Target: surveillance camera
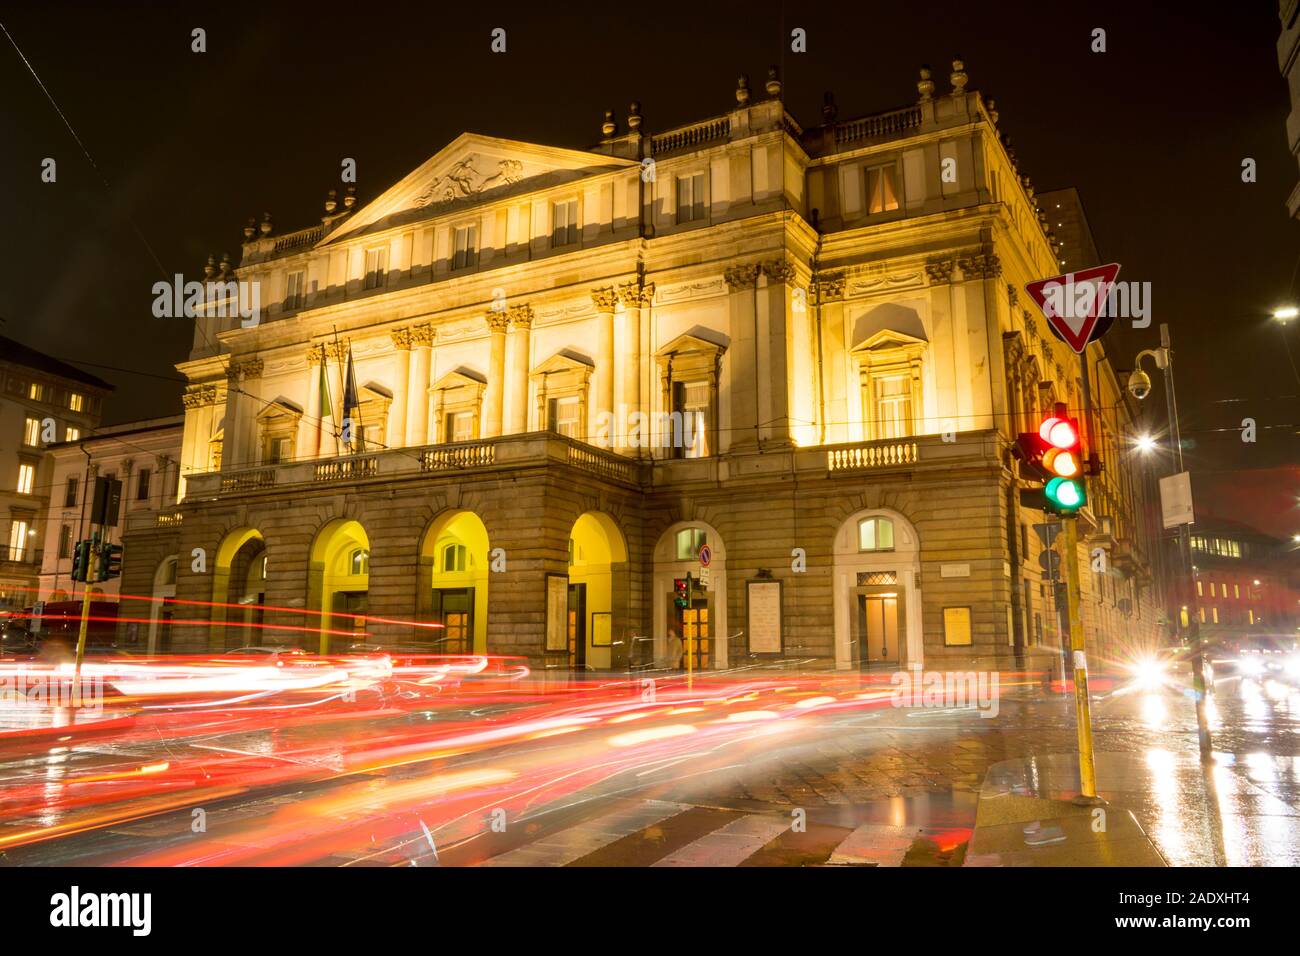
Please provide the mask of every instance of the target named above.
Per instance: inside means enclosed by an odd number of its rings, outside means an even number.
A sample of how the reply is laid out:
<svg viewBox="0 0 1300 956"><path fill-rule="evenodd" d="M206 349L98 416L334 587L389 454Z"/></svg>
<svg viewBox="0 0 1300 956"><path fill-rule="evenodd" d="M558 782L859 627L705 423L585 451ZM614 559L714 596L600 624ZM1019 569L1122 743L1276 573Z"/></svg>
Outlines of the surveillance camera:
<svg viewBox="0 0 1300 956"><path fill-rule="evenodd" d="M1144 399L1150 394L1151 388L1151 381L1148 375L1140 369L1135 369L1128 378L1127 387L1130 394L1136 399L1140 401Z"/></svg>

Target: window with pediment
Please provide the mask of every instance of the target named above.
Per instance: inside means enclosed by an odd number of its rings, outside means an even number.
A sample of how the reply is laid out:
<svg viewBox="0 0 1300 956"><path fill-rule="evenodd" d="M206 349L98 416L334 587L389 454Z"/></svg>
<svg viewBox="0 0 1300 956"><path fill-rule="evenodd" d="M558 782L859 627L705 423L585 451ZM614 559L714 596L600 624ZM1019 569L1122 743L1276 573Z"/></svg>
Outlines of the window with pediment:
<svg viewBox="0 0 1300 956"><path fill-rule="evenodd" d="M718 384L724 347L702 338L688 334L680 336L661 349L656 358L660 382L660 415L656 424L654 441L665 458L701 458L719 453Z"/></svg>
<svg viewBox="0 0 1300 956"><path fill-rule="evenodd" d="M430 389L436 443L472 441L480 437L480 426L483 396L486 388L485 382L462 371L455 371L441 377Z"/></svg>
<svg viewBox="0 0 1300 956"><path fill-rule="evenodd" d="M587 428L589 385L593 367L590 362L575 354L561 352L554 355L533 370L530 376L536 398L536 423L538 427L581 441L587 439Z"/></svg>
<svg viewBox="0 0 1300 956"><path fill-rule="evenodd" d="M928 348L928 342L900 332L886 329L877 332L854 348L852 353L858 365L860 390L865 438L869 441L902 439L918 434L923 413L922 394L922 363Z"/></svg>
<svg viewBox="0 0 1300 956"><path fill-rule="evenodd" d="M292 461L295 455L295 446L298 427L303 411L287 403L273 402L257 416L259 435L260 463L264 465L276 465Z"/></svg>

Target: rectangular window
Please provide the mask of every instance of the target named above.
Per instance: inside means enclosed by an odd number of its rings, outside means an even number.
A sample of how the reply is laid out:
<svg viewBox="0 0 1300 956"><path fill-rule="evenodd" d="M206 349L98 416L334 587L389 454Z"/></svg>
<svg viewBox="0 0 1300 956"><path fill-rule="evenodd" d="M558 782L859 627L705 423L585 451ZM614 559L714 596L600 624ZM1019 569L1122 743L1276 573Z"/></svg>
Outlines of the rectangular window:
<svg viewBox="0 0 1300 956"><path fill-rule="evenodd" d="M293 310L301 307L305 282L305 271L293 271L287 275L285 296L283 306L284 310Z"/></svg>
<svg viewBox="0 0 1300 956"><path fill-rule="evenodd" d="M1203 583L1199 579L1196 583L1197 596L1203 596Z"/></svg>
<svg viewBox="0 0 1300 956"><path fill-rule="evenodd" d="M138 473L137 488L137 500L142 501L148 501L150 494L151 470L142 468Z"/></svg>
<svg viewBox="0 0 1300 956"><path fill-rule="evenodd" d="M889 164L866 169L866 192L868 213L873 214L899 209L896 185L896 168L894 164Z"/></svg>
<svg viewBox="0 0 1300 956"><path fill-rule="evenodd" d="M1217 597L1216 590L1216 586L1214 582L1210 582L1209 587L1210 597Z"/></svg>
<svg viewBox="0 0 1300 956"><path fill-rule="evenodd" d="M1212 623L1219 624L1219 618L1218 609L1217 606L1211 608L1212 616Z"/></svg>
<svg viewBox="0 0 1300 956"><path fill-rule="evenodd" d="M1240 599L1240 588L1239 584L1233 584L1234 594L1234 599Z"/></svg>
<svg viewBox="0 0 1300 956"><path fill-rule="evenodd" d="M16 520L11 523L11 531L9 545L9 560L22 561L28 549L29 527L28 522L24 520Z"/></svg>
<svg viewBox="0 0 1300 956"><path fill-rule="evenodd" d="M552 248L577 243L577 199L554 203L553 208Z"/></svg>
<svg viewBox="0 0 1300 956"><path fill-rule="evenodd" d="M72 392L69 397L69 407L71 411L80 412L84 410L84 396L78 393Z"/></svg>
<svg viewBox="0 0 1300 956"><path fill-rule="evenodd" d="M468 411L451 413L445 415L444 430L444 441L455 442L469 441L473 439L473 413Z"/></svg>
<svg viewBox="0 0 1300 956"><path fill-rule="evenodd" d="M65 508L71 508L76 506L78 499L79 479L75 476L69 476L66 481L65 492Z"/></svg>
<svg viewBox="0 0 1300 956"><path fill-rule="evenodd" d="M706 457L709 453L709 444L707 432L711 389L708 381L674 382L672 388L673 407L664 438L670 445L672 458L695 458Z"/></svg>
<svg viewBox="0 0 1300 956"><path fill-rule="evenodd" d="M292 460L293 454L293 438L286 436L275 436L268 439L267 454L267 464L280 464Z"/></svg>
<svg viewBox="0 0 1300 956"><path fill-rule="evenodd" d="M67 426L65 433L65 441L70 442L78 441L80 438L80 429L72 426Z"/></svg>
<svg viewBox="0 0 1300 956"><path fill-rule="evenodd" d="M875 407L874 419L876 428L875 438L881 440L894 439L911 436L912 432L912 399L911 378L905 375L875 377L872 381Z"/></svg>
<svg viewBox="0 0 1300 956"><path fill-rule="evenodd" d="M549 400L549 429L567 437L580 438L580 406L577 396Z"/></svg>
<svg viewBox="0 0 1300 956"><path fill-rule="evenodd" d="M72 534L72 528L66 524L61 526L60 531L58 549L58 558L63 559L71 558Z"/></svg>
<svg viewBox="0 0 1300 956"><path fill-rule="evenodd" d="M19 464L17 492L21 494L31 494L34 488L35 472L35 466L25 463Z"/></svg>
<svg viewBox="0 0 1300 956"><path fill-rule="evenodd" d="M454 247L452 267L455 270L475 266L477 262L477 224L471 224L458 227L454 230Z"/></svg>
<svg viewBox="0 0 1300 956"><path fill-rule="evenodd" d="M677 561L687 561L698 560L699 551L707 541L707 532L701 528L687 528L677 532L675 543L675 553Z"/></svg>
<svg viewBox="0 0 1300 956"><path fill-rule="evenodd" d="M972 644L971 633L971 607L945 607L944 612L944 638L946 646L968 646Z"/></svg>
<svg viewBox="0 0 1300 956"><path fill-rule="evenodd" d="M1248 618L1251 625L1255 624L1255 615L1253 609L1248 609Z"/></svg>
<svg viewBox="0 0 1300 956"><path fill-rule="evenodd" d="M677 223L703 220L705 215L704 210L704 173L696 173L677 177Z"/></svg>
<svg viewBox="0 0 1300 956"><path fill-rule="evenodd" d="M26 418L24 425L24 444L33 447L39 446L40 442L41 432L40 420L32 418Z"/></svg>
<svg viewBox="0 0 1300 956"><path fill-rule="evenodd" d="M43 401L45 394L45 386L41 383L32 382L29 387L29 399L36 401Z"/></svg>
<svg viewBox="0 0 1300 956"><path fill-rule="evenodd" d="M366 250L366 260L364 289L377 289L384 285L386 277L388 257L388 249L384 247Z"/></svg>

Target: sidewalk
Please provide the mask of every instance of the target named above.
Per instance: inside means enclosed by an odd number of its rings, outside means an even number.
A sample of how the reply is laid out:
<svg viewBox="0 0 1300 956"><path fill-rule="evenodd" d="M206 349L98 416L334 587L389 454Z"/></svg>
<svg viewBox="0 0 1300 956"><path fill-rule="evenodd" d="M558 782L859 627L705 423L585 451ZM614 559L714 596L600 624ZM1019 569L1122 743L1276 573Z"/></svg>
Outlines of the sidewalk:
<svg viewBox="0 0 1300 956"><path fill-rule="evenodd" d="M1097 790L1107 804L1100 808L1076 806L1071 800L1080 791L1076 754L1055 754L1004 761L990 766L979 796L976 824L965 859L965 866L1114 866L1161 867L1169 865L1137 820L1133 810L1152 803L1150 767L1136 754L1099 752L1096 756Z"/></svg>

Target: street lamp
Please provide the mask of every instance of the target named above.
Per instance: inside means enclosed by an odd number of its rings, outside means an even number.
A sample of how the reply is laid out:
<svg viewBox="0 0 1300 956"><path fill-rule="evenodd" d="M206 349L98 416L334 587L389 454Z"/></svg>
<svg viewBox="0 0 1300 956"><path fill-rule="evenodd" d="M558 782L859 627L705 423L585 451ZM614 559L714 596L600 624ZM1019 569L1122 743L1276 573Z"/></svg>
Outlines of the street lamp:
<svg viewBox="0 0 1300 956"><path fill-rule="evenodd" d="M1139 435L1135 440L1135 450L1146 455L1157 448L1157 444L1154 438L1148 434Z"/></svg>
<svg viewBox="0 0 1300 956"><path fill-rule="evenodd" d="M1273 318L1278 320L1283 323L1300 316L1300 310L1295 306L1286 306L1274 310L1272 314Z"/></svg>
<svg viewBox="0 0 1300 956"><path fill-rule="evenodd" d="M1198 726L1198 738L1202 758L1207 760L1212 752L1205 707L1206 687L1204 672L1204 656L1198 621L1198 603L1195 585L1196 569L1192 562L1189 523L1183 522L1178 525L1179 549L1179 580L1192 607L1188 622L1193 652L1193 685ZM1143 358L1151 356L1157 368L1163 372L1170 437L1170 456L1173 476L1180 474L1185 470L1172 367L1169 326L1162 323L1160 327L1160 348L1141 351L1137 356L1127 386L1129 392L1137 400L1143 400L1151 391L1151 378L1140 368Z"/></svg>

